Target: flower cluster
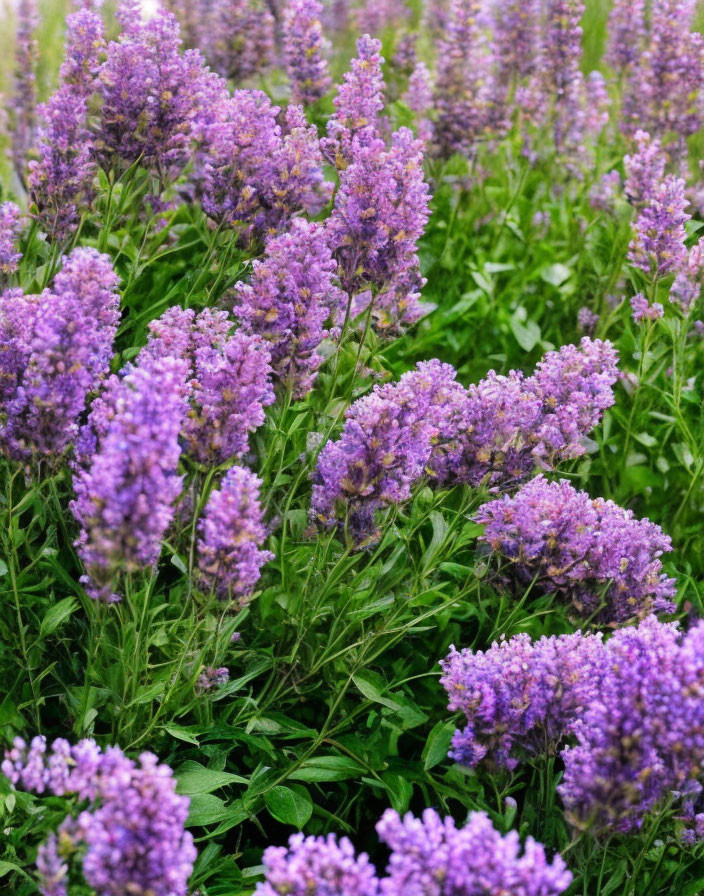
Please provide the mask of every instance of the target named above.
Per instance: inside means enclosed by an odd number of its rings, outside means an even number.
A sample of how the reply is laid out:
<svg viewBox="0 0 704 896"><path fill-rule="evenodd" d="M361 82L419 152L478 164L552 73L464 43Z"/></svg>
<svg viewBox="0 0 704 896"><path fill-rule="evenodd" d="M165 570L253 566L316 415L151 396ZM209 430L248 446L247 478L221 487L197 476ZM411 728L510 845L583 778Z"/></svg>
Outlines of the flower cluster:
<svg viewBox="0 0 704 896"><path fill-rule="evenodd" d="M229 670L225 667L221 667L215 668L208 665L200 674L196 682L196 692L199 694L204 694L225 684L229 681Z"/></svg>
<svg viewBox="0 0 704 896"><path fill-rule="evenodd" d="M527 586L533 581L546 592L558 594L581 616L609 623L619 623L654 612L672 612L675 581L662 572L661 555L672 547L670 540L655 523L635 518L632 512L604 499L592 499L584 492L575 490L566 480L550 482L539 476L522 487L515 496L504 496L483 506L476 518L486 526L483 538L499 555L509 561L518 580Z"/></svg>
<svg viewBox="0 0 704 896"><path fill-rule="evenodd" d="M324 226L294 218L286 234L269 239L263 260L255 261L251 283L237 285L235 314L247 330L262 337L270 348L272 369L284 387L290 390L294 398L301 398L311 390L323 358L317 349L330 332L324 328L325 322L343 306L342 293L333 280L337 268L327 244Z"/></svg>
<svg viewBox="0 0 704 896"><path fill-rule="evenodd" d="M145 359L138 367L130 367L109 379L102 394L93 403L88 422L81 433L77 449L78 461L74 479L75 500L71 502L71 511L82 528L75 545L88 573L81 580L90 596L100 601L111 602L121 600L115 588L122 575L154 567L159 558L162 539L173 517L174 504L182 488L182 478L177 471L180 455L179 436L186 416L187 364L179 358L166 357L158 359Z"/></svg>
<svg viewBox="0 0 704 896"><path fill-rule="evenodd" d="M433 126L429 114L433 107L433 87L431 74L424 62L419 61L415 65L409 77L408 88L403 97L404 101L410 110L414 113L417 135L426 145L433 137Z"/></svg>
<svg viewBox="0 0 704 896"><path fill-rule="evenodd" d="M518 756L553 753L584 711L597 697L604 664L601 636L577 634L542 638L533 642L527 634L496 642L486 651L457 650L451 646L449 655L441 663L443 674L441 682L448 693L450 711L461 711L466 719L466 728L455 731L450 756L457 762L472 767L481 762L497 767L512 769L518 764Z"/></svg>
<svg viewBox="0 0 704 896"><path fill-rule="evenodd" d="M267 533L262 521L262 512L259 500L260 480L246 468L233 467L225 474L219 488L211 493L199 524L198 561L201 588L216 594L219 599L236 602L240 607L244 606L261 574L261 567L275 556L268 551L259 549Z"/></svg>
<svg viewBox="0 0 704 896"><path fill-rule="evenodd" d="M645 49L647 37L646 16L646 0L615 0L610 13L607 30L608 40L606 55L607 62L619 73L629 73L639 61Z"/></svg>
<svg viewBox="0 0 704 896"><path fill-rule="evenodd" d="M237 84L267 68L274 60L276 21L266 0L210 0L203 11L203 20L198 32L198 42L213 70Z"/></svg>
<svg viewBox="0 0 704 896"><path fill-rule="evenodd" d="M299 107L289 106L282 126L277 119L278 110L262 91L239 90L231 97L222 95L211 112L212 118L202 125L202 144L196 159L195 181L204 211L214 219L231 227L241 227L248 234L258 236L280 230L295 213L305 211L312 215L318 213L329 199L332 186L323 180L323 160L315 126L308 127Z"/></svg>
<svg viewBox="0 0 704 896"><path fill-rule="evenodd" d="M561 460L577 457L584 453L584 438L599 424L604 411L614 403L612 388L617 379L616 352L610 343L584 337L579 346L569 345L545 355L532 376L527 378L515 370L503 377L491 371L480 383L469 388L463 412L456 421L456 430L451 440L436 447L431 464L437 484L467 482L477 486L483 480L494 486L509 484L524 479L538 466L551 467Z"/></svg>
<svg viewBox="0 0 704 896"><path fill-rule="evenodd" d="M380 54L381 42L365 33L357 42L357 57L351 61L351 69L345 74L334 101L336 111L327 124L327 137L322 142L325 154L338 168L344 169L351 158L353 142L362 147L379 138L379 115L384 105L383 94L384 84L381 66L384 61Z"/></svg>
<svg viewBox="0 0 704 896"><path fill-rule="evenodd" d="M116 165L128 167L136 161L152 169L164 180L180 172L188 158L201 105L207 105L203 92L209 86L209 76L202 59L195 50L180 54L181 43L178 22L172 14L161 10L147 22L142 21L139 6L124 1L119 13L124 30L118 40L109 43L105 60L98 73L97 82L100 105L100 115L94 143L96 157L105 168Z"/></svg>
<svg viewBox="0 0 704 896"><path fill-rule="evenodd" d="M269 353L264 342L259 336L232 329L233 323L227 312L206 309L197 315L192 309L185 310L175 305L151 323L149 341L140 354L140 364L163 358L177 358L187 365L189 410L180 433L188 455L203 465L220 465L247 453L250 434L263 424L265 418L264 407L274 402L274 394L270 379Z"/></svg>
<svg viewBox="0 0 704 896"><path fill-rule="evenodd" d="M291 0L286 12L284 23L286 61L288 74L291 82L292 100L295 104L308 105L320 99L329 89L331 82L327 69L327 63L323 55L324 45L321 22L322 4L317 0Z"/></svg>
<svg viewBox="0 0 704 896"><path fill-rule="evenodd" d="M685 182L680 178L670 175L656 185L637 216L634 227L634 236L629 247L628 259L636 267L651 275L660 277L676 270L685 262L687 253L685 245L686 233L684 224L692 217L686 211L688 203L685 194Z"/></svg>
<svg viewBox="0 0 704 896"><path fill-rule="evenodd" d="M488 56L483 45L479 18L481 11L479 0L451 0L445 29L438 43L438 60L434 99L436 114L434 134L434 150L442 157L450 157L454 152L472 157L476 151L476 144L488 124Z"/></svg>
<svg viewBox="0 0 704 896"><path fill-rule="evenodd" d="M663 317L664 313L664 309L662 304L656 302L651 305L643 293L639 293L630 298L630 303L632 310L632 317L635 322L639 322L643 320L655 320Z"/></svg>
<svg viewBox="0 0 704 896"><path fill-rule="evenodd" d="M623 157L626 176L624 187L626 195L630 202L637 207L641 208L654 197L658 186L664 178L666 162L666 157L661 148L660 142L657 138L652 139L646 131L638 130L634 136L636 151Z"/></svg>
<svg viewBox="0 0 704 896"><path fill-rule="evenodd" d="M326 525L342 524L351 539L358 542L375 536L375 512L384 507L406 501L410 496L412 486L423 474L430 457L434 439L446 438L455 407L463 399L464 389L454 381L456 373L452 367L435 360L418 364L415 369L403 375L398 383L375 387L372 393L356 402L347 411L345 424L340 439L325 446L319 456L314 479L311 513L314 518Z"/></svg>
<svg viewBox="0 0 704 896"><path fill-rule="evenodd" d="M36 86L36 69L38 54L38 44L35 35L39 20L36 0L20 0L17 4L17 29L15 39L15 61L13 90L10 107L11 154L15 170L21 181L24 177L27 154L34 143L36 124L37 91Z"/></svg>
<svg viewBox="0 0 704 896"><path fill-rule="evenodd" d="M570 821L579 828L589 828L595 832L630 832L639 828L646 814L678 796L686 817L701 786L701 770L704 757L704 625L699 623L683 636L674 625L664 625L651 617L638 627L620 630L607 642L608 673L603 677L598 694L575 727L578 744L564 751L565 775L559 789ZM693 828L690 837L696 837L697 818L692 818Z"/></svg>
<svg viewBox="0 0 704 896"><path fill-rule="evenodd" d="M382 333L402 329L420 318L419 291L424 282L420 274L417 245L429 217L429 190L422 173L423 144L405 127L393 134L390 149L378 138L361 141L358 137L353 140L349 165L342 172L333 210L327 224L328 240L339 266L340 283L351 298L361 291L367 291L358 303L358 312L371 302L374 324Z"/></svg>
<svg viewBox="0 0 704 896"><path fill-rule="evenodd" d="M265 881L256 888L257 896L399 896L405 893L423 893L429 896L477 896L484 893L510 893L514 896L556 896L569 886L572 877L560 855L549 864L542 846L531 838L527 838L523 851L516 831L502 837L485 813L472 812L464 828L457 828L452 817L441 818L433 809L427 809L419 819L408 813L403 818L389 808L377 824L378 838L392 850L385 876L379 877L365 853L357 855L348 838L291 836L288 847L270 847L264 853Z"/></svg>
<svg viewBox="0 0 704 896"><path fill-rule="evenodd" d="M0 297L0 330L3 346L0 356L0 445L3 453L23 462L57 461L78 433L78 420L84 409L87 398L108 370L119 319L118 279L108 257L88 248L79 248L64 258L63 267L50 289L37 296L26 296L19 290L10 290Z"/></svg>
<svg viewBox="0 0 704 896"><path fill-rule="evenodd" d="M9 201L0 204L0 274L5 275L15 272L22 256L17 244L22 227L21 212L19 208L15 203Z"/></svg>
<svg viewBox="0 0 704 896"><path fill-rule="evenodd" d="M103 24L100 15L92 9L84 8L68 16L66 22L66 43L63 60L59 73L61 83L73 88L76 94L85 98L93 92L102 54L105 48Z"/></svg>
<svg viewBox="0 0 704 896"><path fill-rule="evenodd" d="M76 818L68 817L40 850L37 863L41 878L55 889L44 888L45 893L66 894L65 888L57 889L67 876L68 868L61 860L62 848L69 843L68 856L81 847L81 863L85 881L100 896L119 896L126 893L148 893L154 896L185 896L196 853L191 835L184 830L189 806L188 798L176 794L172 770L150 753L143 753L136 762L127 758L117 746L102 751L92 740L83 740L73 746L63 739L56 739L49 750L44 737L35 737L29 746L17 738L2 765L2 771L15 787L60 796L75 796L89 804Z"/></svg>

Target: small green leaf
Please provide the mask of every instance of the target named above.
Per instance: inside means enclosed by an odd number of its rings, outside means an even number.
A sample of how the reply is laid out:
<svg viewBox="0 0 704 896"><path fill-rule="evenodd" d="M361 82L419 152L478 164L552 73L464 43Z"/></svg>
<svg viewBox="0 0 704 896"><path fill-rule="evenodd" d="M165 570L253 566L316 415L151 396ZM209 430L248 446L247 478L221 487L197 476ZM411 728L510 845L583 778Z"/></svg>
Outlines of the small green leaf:
<svg viewBox="0 0 704 896"><path fill-rule="evenodd" d="M360 777L364 770L362 766L350 759L338 756L321 756L306 761L288 776L292 780L311 782L330 782Z"/></svg>
<svg viewBox="0 0 704 896"><path fill-rule="evenodd" d="M276 786L266 792L264 798L267 809L274 818L284 824L293 826L301 830L310 818L313 810L312 798L304 788L293 788L282 786Z"/></svg>
<svg viewBox="0 0 704 896"><path fill-rule="evenodd" d="M190 796L190 805L188 818L187 822L188 826L203 826L216 823L225 819L229 815L225 801L211 794L201 793Z"/></svg>
<svg viewBox="0 0 704 896"><path fill-rule="evenodd" d="M556 263L545 267L540 272L541 279L545 282L558 287L568 279L572 273L572 269L561 263Z"/></svg>
<svg viewBox="0 0 704 896"><path fill-rule="evenodd" d="M70 617L78 608L78 602L72 597L67 597L50 607L42 620L40 627L40 637L44 637L52 633Z"/></svg>
<svg viewBox="0 0 704 896"><path fill-rule="evenodd" d="M428 737L422 756L424 763L424 769L428 771L437 765L447 757L455 727L452 722L438 722L431 731Z"/></svg>
<svg viewBox="0 0 704 896"><path fill-rule="evenodd" d="M198 739L187 729L173 723L164 725L164 729L174 738L196 746L199 745Z"/></svg>
<svg viewBox="0 0 704 896"><path fill-rule="evenodd" d="M209 769L194 761L187 761L176 770L177 786L177 792L185 795L205 794L234 783L247 784L248 780L238 775L232 774L226 772Z"/></svg>

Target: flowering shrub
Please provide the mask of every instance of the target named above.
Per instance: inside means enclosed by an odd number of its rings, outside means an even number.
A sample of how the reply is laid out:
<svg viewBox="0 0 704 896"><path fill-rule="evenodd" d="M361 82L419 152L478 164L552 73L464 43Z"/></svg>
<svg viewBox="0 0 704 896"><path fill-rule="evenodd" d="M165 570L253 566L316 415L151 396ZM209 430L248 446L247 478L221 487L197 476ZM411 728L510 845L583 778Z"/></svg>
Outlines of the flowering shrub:
<svg viewBox="0 0 704 896"><path fill-rule="evenodd" d="M17 0L0 11L5 50L0 66L0 761L0 891L24 896L506 896L690 894L701 891L704 829L704 526L704 305L704 192L698 175L704 98L700 13L694 0L450 0L54 0Z"/></svg>

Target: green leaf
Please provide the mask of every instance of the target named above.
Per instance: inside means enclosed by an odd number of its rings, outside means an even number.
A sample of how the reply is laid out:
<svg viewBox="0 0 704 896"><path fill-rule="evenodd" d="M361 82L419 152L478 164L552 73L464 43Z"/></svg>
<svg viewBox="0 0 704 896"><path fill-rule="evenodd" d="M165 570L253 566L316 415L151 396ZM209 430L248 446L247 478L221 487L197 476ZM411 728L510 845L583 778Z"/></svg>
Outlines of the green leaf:
<svg viewBox="0 0 704 896"><path fill-rule="evenodd" d="M524 325L515 315L510 318L510 326L513 334L521 348L525 351L531 351L541 339L541 330L537 323L529 319Z"/></svg>
<svg viewBox="0 0 704 896"><path fill-rule="evenodd" d="M216 823L225 819L228 815L227 806L223 800L211 794L201 793L190 796L190 805L187 826L203 826Z"/></svg>
<svg viewBox="0 0 704 896"><path fill-rule="evenodd" d="M67 597L50 607L42 620L40 627L40 638L44 637L52 633L63 623L77 610L79 605L73 597Z"/></svg>
<svg viewBox="0 0 704 896"><path fill-rule="evenodd" d="M164 729L174 738L196 746L199 745L199 741L188 729L173 723L163 725Z"/></svg>
<svg viewBox="0 0 704 896"><path fill-rule="evenodd" d="M248 780L238 775L232 774L226 772L209 769L195 761L187 761L176 770L177 786L177 792L185 795L206 794L234 783L247 784Z"/></svg>
<svg viewBox="0 0 704 896"><path fill-rule="evenodd" d="M4 577L9 572L8 567L6 563L1 559L0 560L0 577Z"/></svg>
<svg viewBox="0 0 704 896"><path fill-rule="evenodd" d="M353 760L338 756L321 756L306 761L288 776L292 780L311 782L330 782L359 777L364 771L363 767Z"/></svg>
<svg viewBox="0 0 704 896"><path fill-rule="evenodd" d="M12 872L19 874L26 879L31 881L32 880L31 876L18 865L8 861L0 860L0 878L1 878Z"/></svg>
<svg viewBox="0 0 704 896"><path fill-rule="evenodd" d="M431 731L428 737L422 756L424 763L424 769L427 771L434 767L447 758L453 734L456 726L451 722L438 722Z"/></svg>
<svg viewBox="0 0 704 896"><path fill-rule="evenodd" d="M543 281L552 285L558 287L563 283L572 275L572 269L561 263L556 263L545 267L540 272L540 276Z"/></svg>
<svg viewBox="0 0 704 896"><path fill-rule="evenodd" d="M310 818L313 810L312 798L304 788L293 789L285 786L276 786L265 793L264 799L267 809L274 818L284 824L293 826L301 830Z"/></svg>

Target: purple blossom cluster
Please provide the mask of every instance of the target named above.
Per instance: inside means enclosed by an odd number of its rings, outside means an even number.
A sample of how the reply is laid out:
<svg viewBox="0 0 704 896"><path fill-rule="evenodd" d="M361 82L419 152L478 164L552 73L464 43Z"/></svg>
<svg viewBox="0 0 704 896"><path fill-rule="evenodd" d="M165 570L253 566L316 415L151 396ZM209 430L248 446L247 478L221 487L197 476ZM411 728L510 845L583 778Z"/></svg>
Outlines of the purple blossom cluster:
<svg viewBox="0 0 704 896"><path fill-rule="evenodd" d="M82 740L73 746L59 738L48 748L44 737L38 736L28 745L18 737L2 765L2 771L14 786L41 794L76 797L88 805L74 818L70 814L40 850L37 861L44 895L65 896L68 868L64 859L81 849L80 860L85 881L100 896L120 896L130 893L158 896L186 896L187 884L196 856L192 836L184 830L190 799L176 794L172 770L150 753L142 753L137 761L129 760L117 746L102 750L91 740Z"/></svg>
<svg viewBox="0 0 704 896"><path fill-rule="evenodd" d="M56 275L52 287L36 296L24 295L21 290L10 290L0 297L0 330L3 346L0 352L0 449L5 455L29 464L58 462L77 434L79 417L84 410L87 398L108 371L119 318L118 278L108 257L88 248L79 248L64 258L62 270Z"/></svg>
<svg viewBox="0 0 704 896"><path fill-rule="evenodd" d="M357 57L351 61L351 69L345 74L334 101L336 111L327 123L327 137L321 142L325 155L339 169L344 169L352 157L353 141L359 149L377 140L379 135L380 114L384 105L383 93L384 85L382 70L383 59L380 54L381 42L365 33L357 42Z"/></svg>
<svg viewBox="0 0 704 896"><path fill-rule="evenodd" d="M639 130L634 134L635 151L623 157L626 176L624 187L627 198L636 208L641 208L654 197L659 184L663 181L667 159L657 138L653 138L645 131Z"/></svg>
<svg viewBox="0 0 704 896"><path fill-rule="evenodd" d="M488 64L479 21L481 6L480 0L450 0L446 26L438 42L437 65L434 99L436 114L434 137L434 151L442 157L448 157L455 153L473 157L477 142L488 124Z"/></svg>
<svg viewBox="0 0 704 896"><path fill-rule="evenodd" d="M337 267L327 243L325 228L319 224L294 218L287 233L268 240L263 259L254 262L251 282L237 284L235 314L247 331L259 335L270 348L272 370L285 389L289 390L295 399L302 398L312 389L323 357L319 350L321 343L331 333L323 327L329 319L343 308L343 295L335 281Z"/></svg>
<svg viewBox="0 0 704 896"><path fill-rule="evenodd" d="M292 102L305 106L314 103L328 91L331 81L323 53L325 49L321 21L323 7L319 0L290 0L285 16L284 25L286 65L291 85Z"/></svg>
<svg viewBox="0 0 704 896"><path fill-rule="evenodd" d="M93 149L101 164L107 168L117 165L127 167L137 161L154 170L164 182L179 173L188 159L198 123L199 107L208 103L211 79L198 51L180 52L181 42L177 20L168 12L160 11L148 21L143 22L138 5L123 1L118 14L124 30L117 40L108 44L105 60L98 73L98 92L100 100L100 115Z"/></svg>
<svg viewBox="0 0 704 896"><path fill-rule="evenodd" d="M633 238L629 247L628 259L634 266L655 277L660 277L676 271L685 263L687 255L685 244L686 237L685 224L691 217L686 211L688 204L685 194L685 181L669 174L654 187L652 192L646 200L635 221Z"/></svg>
<svg viewBox="0 0 704 896"><path fill-rule="evenodd" d="M322 156L316 128L307 125L300 106L288 106L280 124L279 111L262 91L239 90L232 97L222 94L211 111L211 119L203 123L201 147L196 158L195 181L204 211L219 223L241 228L251 236L261 236L280 230L294 214L304 211L311 215L317 214L329 200L332 185L324 180Z"/></svg>
<svg viewBox="0 0 704 896"><path fill-rule="evenodd" d="M403 100L408 107L415 115L415 124L417 136L427 145L432 139L433 133L433 125L429 116L433 106L433 86L431 74L424 62L420 61L415 64L410 74L407 90L403 96Z"/></svg>
<svg viewBox="0 0 704 896"><path fill-rule="evenodd" d="M18 247L18 242L22 227L22 216L19 208L14 202L8 201L0 204L0 275L7 275L16 271L22 255Z"/></svg>
<svg viewBox="0 0 704 896"><path fill-rule="evenodd" d="M270 847L264 852L265 881L257 886L257 896L399 896L406 893L422 893L428 896L479 896L486 893L510 893L514 896L556 896L570 885L572 877L559 854L549 863L542 845L528 837L522 850L517 831L502 837L485 813L473 812L464 827L458 829L451 817L442 818L432 809L426 809L420 819L408 812L403 818L389 808L377 824L378 837L391 851L386 874L380 878L365 853L357 855L348 838L291 836L288 847Z"/></svg>
<svg viewBox="0 0 704 896"><path fill-rule="evenodd" d="M509 562L516 579L526 585L535 582L536 587L559 596L581 617L596 619L604 623L621 623L634 617L642 618L653 612L673 612L675 607L671 599L676 592L675 581L662 572L661 555L671 549L670 539L652 521L636 519L632 512L604 499L591 499L585 492L577 491L565 480L550 482L539 476L522 487L515 496L503 496L483 506L476 518L486 526L482 538L496 553Z"/></svg>
<svg viewBox="0 0 704 896"><path fill-rule="evenodd" d="M211 67L222 76L238 84L269 67L274 59L276 48L276 20L268 3L263 0L209 0L202 12L203 20L198 32L198 43Z"/></svg>
<svg viewBox="0 0 704 896"><path fill-rule="evenodd" d="M360 6L353 10L353 21L357 32L366 33L373 35L381 35L384 30L394 26L398 28L409 17L410 9L404 0L363 0Z"/></svg>
<svg viewBox="0 0 704 896"><path fill-rule="evenodd" d="M492 371L478 384L470 386L462 411L455 420L455 431L451 439L436 447L431 464L436 482L441 485L467 482L475 486L484 481L493 486L512 484L526 478L539 466L551 468L559 461L583 455L585 438L599 423L605 409L615 403L612 388L617 379L616 352L611 343L584 337L579 346L569 345L545 355L530 378L517 371L501 376Z"/></svg>
<svg viewBox="0 0 704 896"><path fill-rule="evenodd" d="M63 61L59 73L61 83L74 89L77 95L87 98L95 89L102 55L105 49L104 31L101 16L91 8L82 8L67 17L66 24L66 42Z"/></svg>
<svg viewBox="0 0 704 896"><path fill-rule="evenodd" d="M420 289L425 282L420 273L417 245L429 217L429 189L423 174L423 143L415 138L409 129L402 128L394 133L390 148L378 137L363 140L357 135L352 141L348 165L341 173L333 210L326 224L329 244L338 263L341 285L350 298L351 306L357 313L369 305L375 327L382 333L401 330L418 320L422 313L419 303Z"/></svg>
<svg viewBox="0 0 704 896"><path fill-rule="evenodd" d="M638 627L620 630L607 642L608 672L602 679L597 698L587 707L575 729L577 745L564 750L565 775L559 789L569 821L578 828L588 828L596 833L609 832L628 833L638 829L646 815L663 807L672 798L685 820L684 840L700 838L702 818L694 809L701 789L701 770L704 759L704 627L700 622L684 636L675 625L665 625L650 617Z"/></svg>
<svg viewBox="0 0 704 896"><path fill-rule="evenodd" d="M642 54L645 50L647 38L646 11L646 0L615 0L609 16L607 32L608 40L606 55L606 62L621 75L630 73L634 67L640 60Z"/></svg>
<svg viewBox="0 0 704 896"><path fill-rule="evenodd" d="M664 313L664 309L662 304L657 302L650 304L647 299L641 292L630 298L630 303L632 310L632 317L634 321L638 323L644 320L655 320L663 317Z"/></svg>
<svg viewBox="0 0 704 896"><path fill-rule="evenodd" d="M464 389L455 381L456 371L449 365L434 360L421 363L413 370L403 375L398 383L375 387L372 393L354 403L347 411L346 420L340 439L327 444L320 453L314 477L311 512L313 518L325 525L342 525L349 538L358 543L375 536L375 513L382 508L409 500L412 487L423 475L431 455L434 439L447 438L454 407L464 398Z"/></svg>
<svg viewBox="0 0 704 896"><path fill-rule="evenodd" d="M138 356L140 364L173 357L186 365L188 410L181 431L181 438L188 456L204 466L224 464L247 453L249 445L249 435L263 424L265 417L264 408L274 401L269 352L264 341L257 335L233 329L233 322L227 312L206 309L199 314L174 306L150 324L149 342Z"/></svg>
<svg viewBox="0 0 704 896"><path fill-rule="evenodd" d="M27 155L34 144L36 132L36 109L37 103L36 70L38 58L38 43L35 35L39 20L38 10L36 0L19 0L16 6L17 25L15 39L15 51L13 79L13 88L10 104L10 117L11 155L15 170L21 181L24 177Z"/></svg>
<svg viewBox="0 0 704 896"><path fill-rule="evenodd" d="M262 511L259 499L260 480L246 468L232 467L223 477L220 488L212 491L199 524L198 563L200 583L202 588L213 593L221 600L234 602L240 607L245 606L260 575L262 566L274 558L273 553L259 548L268 533L262 522Z"/></svg>
<svg viewBox="0 0 704 896"><path fill-rule="evenodd" d="M87 572L80 580L92 598L106 602L121 600L116 588L124 576L154 567L159 557L162 539L174 515L174 506L183 486L178 466L181 450L178 438L185 422L188 368L180 357L146 358L138 367L128 367L108 380L103 391L93 403L88 421L79 438L74 485L75 499L71 503L71 511L82 528L75 545Z"/></svg>
<svg viewBox="0 0 704 896"><path fill-rule="evenodd" d="M209 666L203 669L196 682L196 690L198 694L203 694L216 689L227 683L230 677L229 670L225 667L220 667L216 668Z"/></svg>
<svg viewBox="0 0 704 896"><path fill-rule="evenodd" d="M456 650L452 645L449 655L441 662L443 674L440 682L448 693L450 711L461 711L466 719L466 727L454 733L450 757L459 763L472 767L482 762L493 767L515 769L521 756L553 754L585 710L597 698L604 665L601 635L577 633L558 637L544 637L532 642L527 633L493 643L487 651Z"/></svg>

